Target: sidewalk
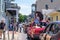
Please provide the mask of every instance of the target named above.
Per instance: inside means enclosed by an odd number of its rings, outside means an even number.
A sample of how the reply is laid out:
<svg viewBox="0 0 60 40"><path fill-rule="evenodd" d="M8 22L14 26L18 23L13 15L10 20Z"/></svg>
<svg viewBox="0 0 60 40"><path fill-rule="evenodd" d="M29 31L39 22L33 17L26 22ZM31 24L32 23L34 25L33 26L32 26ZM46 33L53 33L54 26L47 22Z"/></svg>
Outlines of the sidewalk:
<svg viewBox="0 0 60 40"><path fill-rule="evenodd" d="M14 32L14 39L15 40L27 40L27 33L26 35L23 31L23 28L21 34L18 30L18 32ZM13 40L12 39L12 34L13 32L11 31L9 31L9 39L8 38L8 32L5 33L6 37L5 36L5 40Z"/></svg>
<svg viewBox="0 0 60 40"><path fill-rule="evenodd" d="M12 36L13 32L11 31L9 31L9 39L8 38L8 32L6 33L5 34L5 40L11 40L12 40ZM14 40L17 40L18 38L19 32L14 32Z"/></svg>
<svg viewBox="0 0 60 40"><path fill-rule="evenodd" d="M17 34L19 35L17 40L27 40L27 33L26 35L23 31L23 29L22 27L21 33Z"/></svg>

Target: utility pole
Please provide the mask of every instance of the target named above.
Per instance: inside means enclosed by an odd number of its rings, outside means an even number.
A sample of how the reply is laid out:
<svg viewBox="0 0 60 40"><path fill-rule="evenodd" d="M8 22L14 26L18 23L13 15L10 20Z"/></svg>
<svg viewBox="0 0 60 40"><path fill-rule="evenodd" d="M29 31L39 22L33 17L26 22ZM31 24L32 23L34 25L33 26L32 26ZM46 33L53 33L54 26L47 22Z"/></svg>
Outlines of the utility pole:
<svg viewBox="0 0 60 40"><path fill-rule="evenodd" d="M12 20L13 21L12 25L13 23L13 31L12 36L12 40L14 40L14 16Z"/></svg>
<svg viewBox="0 0 60 40"><path fill-rule="evenodd" d="M5 29L3 32L3 40L5 40Z"/></svg>
<svg viewBox="0 0 60 40"><path fill-rule="evenodd" d="M6 10L7 4L6 6L7 2L8 1L4 1L5 5L5 9L6 17L10 18L7 16L8 14L7 15L8 11ZM9 40L9 30L7 25L7 29L8 33L7 32L8 36L7 35L8 40ZM2 40L5 40L5 32L4 35L4 39Z"/></svg>
<svg viewBox="0 0 60 40"><path fill-rule="evenodd" d="M12 40L14 40L14 25L13 27L13 31L12 36Z"/></svg>
<svg viewBox="0 0 60 40"><path fill-rule="evenodd" d="M3 40L5 40L5 28L3 31ZM5 12L6 10L6 2L4 0L5 6ZM1 0L1 1L2 1L3 0Z"/></svg>

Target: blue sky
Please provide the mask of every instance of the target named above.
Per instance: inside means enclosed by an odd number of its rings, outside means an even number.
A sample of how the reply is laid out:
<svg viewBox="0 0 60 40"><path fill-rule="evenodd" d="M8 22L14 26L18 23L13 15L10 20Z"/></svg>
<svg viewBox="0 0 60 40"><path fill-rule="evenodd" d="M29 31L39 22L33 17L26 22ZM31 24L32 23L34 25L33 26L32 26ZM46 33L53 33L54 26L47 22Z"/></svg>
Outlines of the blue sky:
<svg viewBox="0 0 60 40"><path fill-rule="evenodd" d="M23 14L24 15L29 15L31 12L31 4L35 3L36 0L15 0L15 1L21 8L19 12Z"/></svg>

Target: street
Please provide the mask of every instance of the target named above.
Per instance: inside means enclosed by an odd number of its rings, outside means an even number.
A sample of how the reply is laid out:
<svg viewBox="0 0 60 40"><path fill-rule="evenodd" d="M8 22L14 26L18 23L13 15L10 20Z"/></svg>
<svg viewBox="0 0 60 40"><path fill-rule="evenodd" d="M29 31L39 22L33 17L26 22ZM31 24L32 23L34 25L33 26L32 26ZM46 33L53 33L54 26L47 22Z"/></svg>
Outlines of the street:
<svg viewBox="0 0 60 40"><path fill-rule="evenodd" d="M18 39L16 40L27 40L26 37L27 39L27 35L23 33L19 33Z"/></svg>
<svg viewBox="0 0 60 40"><path fill-rule="evenodd" d="M27 40L27 35L23 33L23 29L21 33L19 32L14 33L14 40ZM5 33L5 40L11 40L12 40L12 32L10 30L9 35L9 39L8 38L8 32ZM4 40L2 39L0 39L0 40Z"/></svg>
<svg viewBox="0 0 60 40"><path fill-rule="evenodd" d="M17 32L14 36L14 40L27 40L26 37L27 39L27 35L23 32L23 28L21 33L19 32Z"/></svg>
<svg viewBox="0 0 60 40"><path fill-rule="evenodd" d="M21 33L18 34L17 40L27 40L27 33L26 35L23 31L23 27Z"/></svg>
<svg viewBox="0 0 60 40"><path fill-rule="evenodd" d="M60 0L17 0L19 1L15 0L0 0L0 40L60 40Z"/></svg>

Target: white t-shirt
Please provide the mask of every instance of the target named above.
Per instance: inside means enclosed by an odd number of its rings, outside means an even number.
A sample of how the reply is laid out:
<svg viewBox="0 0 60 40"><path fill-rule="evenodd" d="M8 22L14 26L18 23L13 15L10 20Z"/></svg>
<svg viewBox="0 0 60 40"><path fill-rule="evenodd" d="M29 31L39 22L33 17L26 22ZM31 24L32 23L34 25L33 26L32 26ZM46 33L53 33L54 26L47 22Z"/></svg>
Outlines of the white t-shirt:
<svg viewBox="0 0 60 40"><path fill-rule="evenodd" d="M19 27L22 27L22 24L19 24Z"/></svg>

